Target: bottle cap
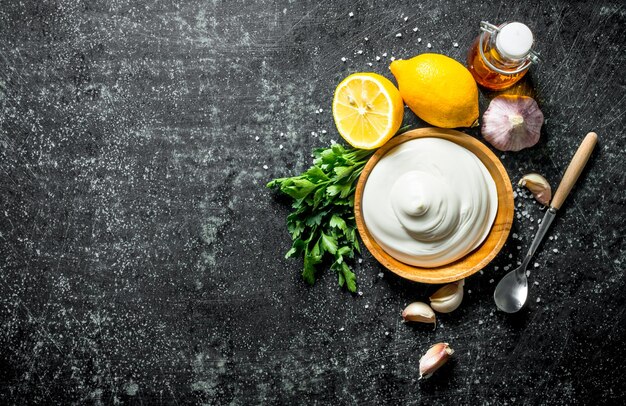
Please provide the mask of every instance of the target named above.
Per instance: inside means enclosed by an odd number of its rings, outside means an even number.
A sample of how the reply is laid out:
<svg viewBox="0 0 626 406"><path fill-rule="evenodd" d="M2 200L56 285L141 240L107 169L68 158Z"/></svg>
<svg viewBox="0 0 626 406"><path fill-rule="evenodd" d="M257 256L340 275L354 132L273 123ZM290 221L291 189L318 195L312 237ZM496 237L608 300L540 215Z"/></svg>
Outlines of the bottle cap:
<svg viewBox="0 0 626 406"><path fill-rule="evenodd" d="M527 56L531 49L533 42L533 35L530 29L524 24L517 22L513 22L505 25L500 29L496 37L496 47L499 53L503 56L510 59L521 59Z"/></svg>

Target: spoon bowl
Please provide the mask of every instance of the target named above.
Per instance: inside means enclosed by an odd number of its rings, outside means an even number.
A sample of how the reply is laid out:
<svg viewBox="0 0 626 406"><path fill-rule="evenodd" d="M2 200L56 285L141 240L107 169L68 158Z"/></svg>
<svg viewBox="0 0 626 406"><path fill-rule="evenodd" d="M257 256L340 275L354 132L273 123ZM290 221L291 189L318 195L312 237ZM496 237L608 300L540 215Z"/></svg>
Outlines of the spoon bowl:
<svg viewBox="0 0 626 406"><path fill-rule="evenodd" d="M528 293L528 285L527 278L525 274L525 268L522 264L521 276L518 276L520 270L519 268L510 272L504 276L497 286L493 296L496 304L499 309L507 313L514 313L520 310L524 305L526 301Z"/></svg>

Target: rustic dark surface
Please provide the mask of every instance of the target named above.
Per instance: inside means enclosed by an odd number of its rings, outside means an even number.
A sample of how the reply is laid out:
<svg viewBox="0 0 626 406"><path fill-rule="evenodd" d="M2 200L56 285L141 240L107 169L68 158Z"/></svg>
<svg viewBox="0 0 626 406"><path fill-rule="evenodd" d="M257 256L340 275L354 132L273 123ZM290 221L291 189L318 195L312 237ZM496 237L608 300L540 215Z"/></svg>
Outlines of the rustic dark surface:
<svg viewBox="0 0 626 406"><path fill-rule="evenodd" d="M626 329L624 264L626 80L626 10L622 2L476 2L441 0L383 2L116 0L0 1L0 404L295 404L620 404L626 400ZM430 49L462 61L482 19L497 23L512 19L525 22L534 30L543 60L518 88L535 95L547 119L539 145L518 153L499 153L514 183L527 171L542 172L555 187L583 135L597 130L601 141L582 179L559 214L534 262L529 308L515 316L497 312L491 297L496 283L527 249L542 212L531 198L518 197L513 234L503 251L485 271L468 279L463 307L449 315L442 315L437 329L402 324L399 313L408 302L425 298L435 288L402 280L385 271L367 252L355 267L362 295L352 295L337 288L335 276L327 271L312 288L300 279L301 261L282 259L291 242L284 226L289 205L263 186L270 178L295 174L310 165L310 150L340 139L333 126L330 104L335 85L350 72L369 70L387 75L390 57L407 58ZM418 382L418 358L432 343L446 340L457 350L453 360L431 379ZM409 110L404 122L424 126ZM481 113L493 94L481 93Z"/></svg>

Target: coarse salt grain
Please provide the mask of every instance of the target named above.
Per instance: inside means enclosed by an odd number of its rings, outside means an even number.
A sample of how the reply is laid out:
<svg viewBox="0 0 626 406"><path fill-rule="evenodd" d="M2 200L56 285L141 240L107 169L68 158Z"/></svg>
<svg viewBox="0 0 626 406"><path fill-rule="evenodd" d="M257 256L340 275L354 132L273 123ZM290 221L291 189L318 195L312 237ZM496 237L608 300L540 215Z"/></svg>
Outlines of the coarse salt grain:
<svg viewBox="0 0 626 406"><path fill-rule="evenodd" d="M368 37L364 37L364 40L367 41L370 39Z"/></svg>
<svg viewBox="0 0 626 406"><path fill-rule="evenodd" d="M279 146L280 147L278 148L282 150L284 147L281 143Z"/></svg>
<svg viewBox="0 0 626 406"><path fill-rule="evenodd" d="M386 52L381 55L384 57L388 56L387 55L387 53Z"/></svg>
<svg viewBox="0 0 626 406"><path fill-rule="evenodd" d="M263 169L266 170L269 168L268 165L263 165Z"/></svg>
<svg viewBox="0 0 626 406"><path fill-rule="evenodd" d="M385 277L384 276L384 274L385 273L382 272L378 273L378 277L381 278Z"/></svg>
<svg viewBox="0 0 626 406"><path fill-rule="evenodd" d="M492 283L494 283L494 279L490 279L489 281L490 285Z"/></svg>
<svg viewBox="0 0 626 406"><path fill-rule="evenodd" d="M554 248L553 251L554 253L558 253L559 252L557 248Z"/></svg>
<svg viewBox="0 0 626 406"><path fill-rule="evenodd" d="M415 26L413 29L413 32L417 32L418 30L417 26L416 28Z"/></svg>
<svg viewBox="0 0 626 406"><path fill-rule="evenodd" d="M427 48L430 48L428 49L432 48L432 44L431 43L427 43Z"/></svg>
<svg viewBox="0 0 626 406"><path fill-rule="evenodd" d="M420 43L422 42L422 38L420 37L419 36L417 40L419 44Z"/></svg>
<svg viewBox="0 0 626 406"><path fill-rule="evenodd" d="M369 305L367 304L364 306L367 310L369 307Z"/></svg>
<svg viewBox="0 0 626 406"><path fill-rule="evenodd" d="M539 282L537 281L534 282L535 285L539 285Z"/></svg>
<svg viewBox="0 0 626 406"><path fill-rule="evenodd" d="M459 45L458 42L454 42L453 45L453 47L458 48Z"/></svg>
<svg viewBox="0 0 626 406"><path fill-rule="evenodd" d="M358 263L362 263L363 261L360 257L358 260Z"/></svg>
<svg viewBox="0 0 626 406"><path fill-rule="evenodd" d="M367 65L371 67L373 64L370 62L368 62Z"/></svg>
<svg viewBox="0 0 626 406"><path fill-rule="evenodd" d="M537 304L538 303L542 300L541 299L539 296L536 300Z"/></svg>
<svg viewBox="0 0 626 406"><path fill-rule="evenodd" d="M325 130L321 130L321 134L325 134L328 132Z"/></svg>
<svg viewBox="0 0 626 406"><path fill-rule="evenodd" d="M255 136L255 140L258 141L259 141L260 137L259 139L259 136Z"/></svg>
<svg viewBox="0 0 626 406"><path fill-rule="evenodd" d="M344 57L342 57L341 60L342 62L346 62L347 59Z"/></svg>
<svg viewBox="0 0 626 406"><path fill-rule="evenodd" d="M402 33L397 33L396 36L397 38L401 38L402 37Z"/></svg>
<svg viewBox="0 0 626 406"><path fill-rule="evenodd" d="M396 60L395 59L395 57L391 56L390 59L392 61Z"/></svg>
<svg viewBox="0 0 626 406"><path fill-rule="evenodd" d="M361 55L362 53L363 55L363 51L361 50L357 50L357 54Z"/></svg>
<svg viewBox="0 0 626 406"><path fill-rule="evenodd" d="M351 19L354 15L354 13L353 12L349 12L349 14L348 14Z"/></svg>
<svg viewBox="0 0 626 406"><path fill-rule="evenodd" d="M375 57L376 61L380 61L381 58L379 57L381 56L377 56Z"/></svg>
<svg viewBox="0 0 626 406"><path fill-rule="evenodd" d="M359 291L358 294L358 296L363 296L363 292L361 291Z"/></svg>
<svg viewBox="0 0 626 406"><path fill-rule="evenodd" d="M404 21L407 21L408 20L408 16L405 16L404 19Z"/></svg>

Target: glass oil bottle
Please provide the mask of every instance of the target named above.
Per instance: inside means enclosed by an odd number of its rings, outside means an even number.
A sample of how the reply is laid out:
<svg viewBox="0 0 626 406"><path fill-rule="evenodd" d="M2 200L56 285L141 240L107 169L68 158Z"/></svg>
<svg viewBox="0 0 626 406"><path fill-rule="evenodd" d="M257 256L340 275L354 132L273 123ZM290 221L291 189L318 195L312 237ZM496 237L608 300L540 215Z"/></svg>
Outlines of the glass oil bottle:
<svg viewBox="0 0 626 406"><path fill-rule="evenodd" d="M467 61L468 68L479 85L491 90L503 90L513 85L525 75L531 65L539 62L539 55L531 49L534 41L533 34L527 26L518 22L510 22L497 26L484 21L480 23L481 33L474 42L468 54Z"/></svg>

